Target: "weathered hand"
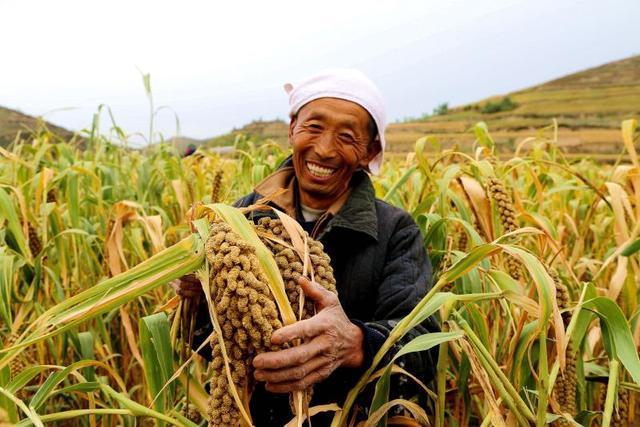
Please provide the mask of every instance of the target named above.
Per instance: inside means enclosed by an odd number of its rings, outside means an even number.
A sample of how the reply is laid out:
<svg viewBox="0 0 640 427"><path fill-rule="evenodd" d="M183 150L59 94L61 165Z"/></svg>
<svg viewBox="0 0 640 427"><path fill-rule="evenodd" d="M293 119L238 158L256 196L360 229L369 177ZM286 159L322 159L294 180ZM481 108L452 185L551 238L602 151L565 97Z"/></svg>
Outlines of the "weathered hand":
<svg viewBox="0 0 640 427"><path fill-rule="evenodd" d="M316 283L301 277L298 282L307 297L316 302L317 315L281 328L273 333L271 342L277 346L296 339L302 339L304 344L280 351L262 353L254 358L253 365L256 369L254 373L255 380L267 382L266 389L272 392L283 393L305 389L312 385L325 379L338 367L360 367L363 360L363 331L348 319L336 295Z"/></svg>
<svg viewBox="0 0 640 427"><path fill-rule="evenodd" d="M188 298L194 298L199 297L202 292L202 287L198 279L195 274L188 274L177 279L171 282L171 286L178 295L183 299Z"/></svg>

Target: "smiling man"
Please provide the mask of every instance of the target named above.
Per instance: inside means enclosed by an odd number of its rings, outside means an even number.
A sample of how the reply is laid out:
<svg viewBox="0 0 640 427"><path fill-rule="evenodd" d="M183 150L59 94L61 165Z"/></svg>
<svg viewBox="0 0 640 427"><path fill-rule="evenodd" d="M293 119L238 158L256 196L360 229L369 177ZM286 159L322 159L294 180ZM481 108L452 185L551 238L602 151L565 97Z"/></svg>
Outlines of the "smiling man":
<svg viewBox="0 0 640 427"><path fill-rule="evenodd" d="M251 403L251 411L255 425L280 426L291 420L287 392L314 387L312 406L333 402L342 403L348 391L367 367L397 321L409 313L427 291L431 281L431 268L419 229L409 214L376 198L369 173L377 173L382 163L384 147L385 112L383 99L375 85L358 70L327 70L295 85L285 85L290 104L289 140L294 154L282 164L277 171L256 186L254 192L236 202L236 206L248 206L264 198L299 221L312 237L321 241L330 257L336 281L338 297L304 278L299 282L306 295L315 302L317 314L309 319L281 328L272 335L272 343L281 344L302 337L303 344L281 351L264 353L254 358L254 377L257 382ZM426 383L434 376L436 354L424 352L403 357L401 364ZM197 347L211 331L205 304L200 306L194 343ZM420 334L439 329L432 318L405 336L405 342ZM314 425L324 425L329 419L321 415L314 417Z"/></svg>
<svg viewBox="0 0 640 427"><path fill-rule="evenodd" d="M356 170L367 168L369 163L380 151L380 142L376 139L377 133L375 122L367 111L356 103L336 98L322 98L306 103L292 119L290 125L289 137L293 150L293 162L299 187L301 205L324 211L349 190L351 178Z"/></svg>

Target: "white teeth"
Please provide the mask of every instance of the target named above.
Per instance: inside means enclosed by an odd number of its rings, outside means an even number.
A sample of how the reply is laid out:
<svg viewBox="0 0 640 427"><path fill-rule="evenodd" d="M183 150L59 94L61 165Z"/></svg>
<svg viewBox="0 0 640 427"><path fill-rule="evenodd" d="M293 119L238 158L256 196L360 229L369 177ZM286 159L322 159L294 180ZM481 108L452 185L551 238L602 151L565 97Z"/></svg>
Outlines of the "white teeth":
<svg viewBox="0 0 640 427"><path fill-rule="evenodd" d="M335 172L335 169L326 168L313 163L307 162L306 165L313 175L320 177L327 177L331 175Z"/></svg>

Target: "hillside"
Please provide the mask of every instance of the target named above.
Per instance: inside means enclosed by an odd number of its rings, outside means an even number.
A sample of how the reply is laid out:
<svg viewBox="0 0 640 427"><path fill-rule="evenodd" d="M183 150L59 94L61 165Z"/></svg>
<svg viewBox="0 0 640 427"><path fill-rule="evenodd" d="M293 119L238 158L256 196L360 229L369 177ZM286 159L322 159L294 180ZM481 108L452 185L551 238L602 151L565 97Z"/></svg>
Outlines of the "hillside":
<svg viewBox="0 0 640 427"><path fill-rule="evenodd" d="M261 140L270 139L282 144L286 144L287 140L288 126L287 122L280 120L263 121L255 120L241 128L232 130L231 132L208 140L206 146L219 146L232 145L237 135L243 135L256 140Z"/></svg>
<svg viewBox="0 0 640 427"><path fill-rule="evenodd" d="M18 111L13 110L0 106L0 146L5 147L13 141L19 131L26 132L40 130L44 125L50 131L64 139L70 139L73 135L73 133L63 128L22 113Z"/></svg>
<svg viewBox="0 0 640 427"><path fill-rule="evenodd" d="M557 119L559 127L559 141L569 151L587 153L617 153L621 147L619 128L622 119L640 116L640 55L572 74L529 88L449 109L443 114L427 116L389 125L386 134L390 152L405 152L411 150L416 139L428 134L437 136L445 147L457 143L463 149L469 149L475 137L467 130L476 122L485 121L502 152L511 152L517 143L532 135L536 130L551 124L553 118ZM270 138L285 145L287 138L287 123L280 121L254 122L230 133L213 139L216 144L231 144L236 134L243 133L257 139Z"/></svg>
<svg viewBox="0 0 640 427"><path fill-rule="evenodd" d="M509 151L524 138L530 136L534 130L549 125L553 117L557 119L559 127L559 141L571 151L587 153L616 153L621 145L619 129L621 120L634 116L640 116L640 56L634 56L566 76L530 88L500 96L496 96L452 109L445 114L426 118L425 120L394 124L389 127L387 136L392 151L404 151L410 148L414 140L426 134L434 134L445 143L457 142L463 144L473 142L473 136L465 130L481 119L487 123L497 143L502 144L503 151ZM505 111L487 112L505 106Z"/></svg>

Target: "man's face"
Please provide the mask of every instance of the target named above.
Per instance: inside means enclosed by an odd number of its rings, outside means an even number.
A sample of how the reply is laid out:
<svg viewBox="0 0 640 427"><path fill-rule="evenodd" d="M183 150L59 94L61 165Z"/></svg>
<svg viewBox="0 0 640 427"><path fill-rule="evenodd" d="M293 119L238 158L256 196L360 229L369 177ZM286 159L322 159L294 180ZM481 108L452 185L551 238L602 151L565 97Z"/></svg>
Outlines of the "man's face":
<svg viewBox="0 0 640 427"><path fill-rule="evenodd" d="M379 150L378 144L371 141L373 136L370 132L370 115L364 108L353 102L335 98L320 98L305 105L300 109L297 116L290 121L289 138L293 148L293 162L300 189L302 203L312 208L326 209L347 190L354 171L361 167L365 167Z"/></svg>

